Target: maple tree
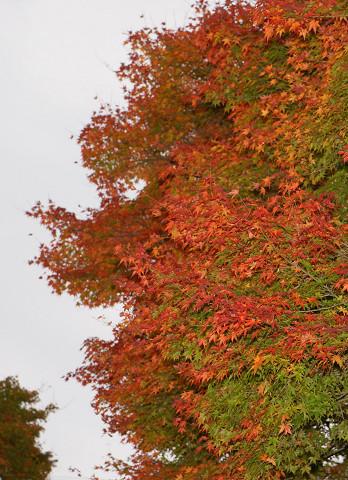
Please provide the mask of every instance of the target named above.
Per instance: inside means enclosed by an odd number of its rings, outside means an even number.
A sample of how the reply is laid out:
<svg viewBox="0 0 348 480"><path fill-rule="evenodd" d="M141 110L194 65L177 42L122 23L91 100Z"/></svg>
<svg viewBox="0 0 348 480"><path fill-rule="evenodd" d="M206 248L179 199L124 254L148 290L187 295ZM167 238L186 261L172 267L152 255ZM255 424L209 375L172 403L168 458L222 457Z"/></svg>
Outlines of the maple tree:
<svg viewBox="0 0 348 480"><path fill-rule="evenodd" d="M51 452L43 452L38 440L48 415L55 410L55 406L51 404L44 408L39 408L35 406L39 401L38 391L31 391L21 387L17 379L13 377L8 377L0 381L0 480L18 480L22 479L41 480L47 479L55 462Z"/></svg>
<svg viewBox="0 0 348 480"><path fill-rule="evenodd" d="M225 1L211 9L206 1L197 1L193 18L184 28L147 28L128 34L129 62L121 66L117 74L125 86L126 109L103 105L80 134L83 163L100 194L100 207L75 214L51 203L46 207L39 203L31 211L52 234L52 242L42 246L36 262L46 268L48 282L57 293L67 292L89 307L123 305L122 321L114 327L112 340L89 339L85 343L85 363L73 375L82 383L94 386L94 406L110 433L118 432L137 450L129 464L111 459L107 465L125 479L224 479L346 478L348 465L348 312L347 174L348 143L348 4L342 0L259 0L253 3Z"/></svg>

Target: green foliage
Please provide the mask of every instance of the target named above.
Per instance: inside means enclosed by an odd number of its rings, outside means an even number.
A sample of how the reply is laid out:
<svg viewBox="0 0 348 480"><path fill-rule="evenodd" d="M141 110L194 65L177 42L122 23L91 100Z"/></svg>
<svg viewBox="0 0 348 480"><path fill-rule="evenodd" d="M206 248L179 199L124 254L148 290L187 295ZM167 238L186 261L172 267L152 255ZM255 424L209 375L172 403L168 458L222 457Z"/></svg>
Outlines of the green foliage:
<svg viewBox="0 0 348 480"><path fill-rule="evenodd" d="M8 377L0 382L0 479L5 480L46 480L55 462L50 452L43 452L39 444L39 437L43 429L43 424L46 420L49 413L53 412L56 408L51 404L43 409L35 407L39 400L38 392L26 390L20 386L16 378Z"/></svg>
<svg viewBox="0 0 348 480"><path fill-rule="evenodd" d="M53 241L42 248L36 261L48 270L48 282L59 293L66 291L88 306L111 306L124 301L123 317L110 341L91 339L85 343L86 360L74 376L95 388L95 406L111 433L118 432L135 446L136 454L130 464L110 460L109 466L127 480L202 480L323 480L347 477L348 248L347 235L348 89L347 43L348 39L347 4L340 0L259 0L254 4L227 0L211 10L204 0L196 2L196 17L182 29L146 29L130 34L130 61L119 69L119 78L126 81L126 110L104 108L81 133L82 159L101 196L101 206L82 218L51 203L47 209L38 203L31 213L52 231ZM141 179L145 187L131 200L126 194Z"/></svg>

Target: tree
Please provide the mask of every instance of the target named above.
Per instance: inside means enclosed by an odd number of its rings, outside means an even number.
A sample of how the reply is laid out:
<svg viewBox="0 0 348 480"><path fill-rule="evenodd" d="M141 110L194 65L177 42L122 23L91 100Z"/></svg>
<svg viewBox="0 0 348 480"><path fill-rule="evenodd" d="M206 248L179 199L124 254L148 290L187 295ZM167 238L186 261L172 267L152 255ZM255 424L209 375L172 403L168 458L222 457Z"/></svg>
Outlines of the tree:
<svg viewBox="0 0 348 480"><path fill-rule="evenodd" d="M259 0L252 4L227 0L211 10L205 1L197 1L193 20L178 30L149 28L129 33L130 63L121 66L117 75L125 84L126 109L103 106L79 135L83 163L100 194L100 208L86 210L82 216L50 203L46 208L39 202L30 213L51 231L52 243L43 246L35 262L46 268L49 285L58 293L65 291L89 307L124 304L122 323L115 326L113 340L88 339L85 343L85 363L73 375L95 389L94 409L102 416L110 433L118 432L137 449L130 465L110 459L108 468L115 468L124 479L306 479L347 478L348 451L347 304L348 279L347 207L348 115L348 6L344 0Z"/></svg>
<svg viewBox="0 0 348 480"><path fill-rule="evenodd" d="M17 379L13 377L8 377L0 381L0 480L46 480L55 462L51 453L42 451L38 441L43 428L42 424L46 421L48 414L55 410L55 406L51 404L42 410L35 407L39 399L38 391L31 391L21 387Z"/></svg>

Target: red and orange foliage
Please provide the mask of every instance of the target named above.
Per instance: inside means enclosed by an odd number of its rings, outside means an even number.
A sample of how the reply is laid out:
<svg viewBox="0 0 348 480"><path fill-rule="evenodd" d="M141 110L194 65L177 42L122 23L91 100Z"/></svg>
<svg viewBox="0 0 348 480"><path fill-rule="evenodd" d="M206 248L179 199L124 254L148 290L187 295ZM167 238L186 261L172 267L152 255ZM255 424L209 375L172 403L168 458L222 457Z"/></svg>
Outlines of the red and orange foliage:
<svg viewBox="0 0 348 480"><path fill-rule="evenodd" d="M125 85L126 109L103 107L80 134L83 163L100 194L100 208L85 211L83 217L52 204L46 208L39 204L31 212L52 232L53 242L43 247L36 261L48 270L48 282L57 293L66 291L88 307L124 305L122 322L115 326L113 341L90 339L85 342L86 361L74 376L95 388L94 408L103 417L109 432L119 432L137 448L132 464L109 461L125 479L221 479L346 478L348 446L347 309L348 246L345 242L347 205L348 83L348 7L345 0L258 0L255 4L227 1L211 10L203 0L197 3L193 20L178 30L145 28L129 35L130 59L117 73Z"/></svg>

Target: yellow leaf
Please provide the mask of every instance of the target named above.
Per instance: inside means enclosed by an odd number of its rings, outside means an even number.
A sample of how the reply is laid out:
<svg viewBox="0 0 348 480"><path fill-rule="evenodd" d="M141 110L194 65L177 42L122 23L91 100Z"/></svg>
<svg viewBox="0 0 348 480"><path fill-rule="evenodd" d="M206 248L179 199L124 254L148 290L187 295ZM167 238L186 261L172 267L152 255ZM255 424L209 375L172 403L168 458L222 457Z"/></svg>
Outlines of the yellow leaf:
<svg viewBox="0 0 348 480"><path fill-rule="evenodd" d="M334 355L331 359L331 360L333 364L337 364L340 368L343 368L344 363L342 357L341 357L338 355Z"/></svg>
<svg viewBox="0 0 348 480"><path fill-rule="evenodd" d="M172 237L174 240L179 237L180 237L180 233L175 226L170 233Z"/></svg>
<svg viewBox="0 0 348 480"><path fill-rule="evenodd" d="M276 32L279 37L280 37L285 33L285 29L284 28L279 26L278 28L277 26Z"/></svg>

